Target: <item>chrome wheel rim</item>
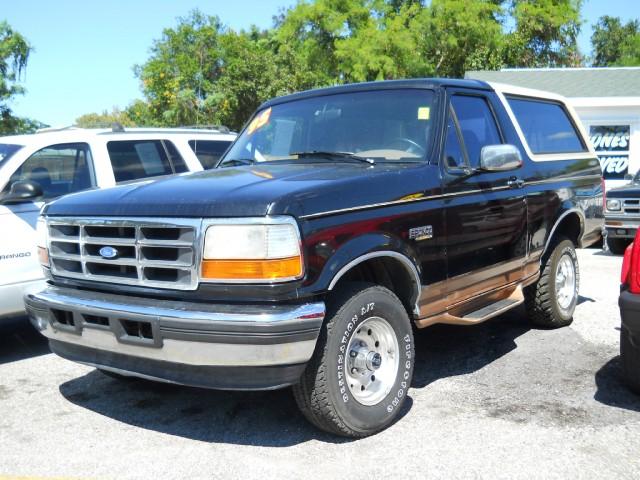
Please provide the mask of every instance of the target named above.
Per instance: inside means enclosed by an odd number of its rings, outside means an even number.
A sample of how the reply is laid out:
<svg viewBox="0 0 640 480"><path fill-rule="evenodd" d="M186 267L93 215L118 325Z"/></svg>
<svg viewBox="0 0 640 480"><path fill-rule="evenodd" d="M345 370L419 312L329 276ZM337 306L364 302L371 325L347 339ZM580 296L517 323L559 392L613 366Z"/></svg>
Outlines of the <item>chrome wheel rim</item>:
<svg viewBox="0 0 640 480"><path fill-rule="evenodd" d="M400 354L398 341L394 330L386 320L380 317L370 317L363 321L350 339L347 347L346 378L350 392L356 401L363 405L372 406L381 402L391 390L397 378Z"/></svg>
<svg viewBox="0 0 640 480"><path fill-rule="evenodd" d="M560 308L566 311L571 307L576 295L576 275L574 263L568 254L564 254L560 259L556 272L555 283L556 298Z"/></svg>

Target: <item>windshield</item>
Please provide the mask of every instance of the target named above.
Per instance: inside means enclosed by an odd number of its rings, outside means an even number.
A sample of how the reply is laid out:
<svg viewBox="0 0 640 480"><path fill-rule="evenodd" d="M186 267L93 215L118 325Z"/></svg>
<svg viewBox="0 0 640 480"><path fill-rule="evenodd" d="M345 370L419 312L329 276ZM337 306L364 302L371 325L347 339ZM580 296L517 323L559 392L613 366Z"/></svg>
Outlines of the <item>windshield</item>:
<svg viewBox="0 0 640 480"><path fill-rule="evenodd" d="M323 159L327 161L348 161L354 157L366 158L376 162L383 161L414 162L423 160L430 144L434 92L430 90L418 89L394 89L336 94L297 100L273 106L258 112L223 159L220 165L225 166L284 160L297 161Z"/></svg>
<svg viewBox="0 0 640 480"><path fill-rule="evenodd" d="M4 144L0 143L0 167L16 152L23 146L18 145L8 144Z"/></svg>

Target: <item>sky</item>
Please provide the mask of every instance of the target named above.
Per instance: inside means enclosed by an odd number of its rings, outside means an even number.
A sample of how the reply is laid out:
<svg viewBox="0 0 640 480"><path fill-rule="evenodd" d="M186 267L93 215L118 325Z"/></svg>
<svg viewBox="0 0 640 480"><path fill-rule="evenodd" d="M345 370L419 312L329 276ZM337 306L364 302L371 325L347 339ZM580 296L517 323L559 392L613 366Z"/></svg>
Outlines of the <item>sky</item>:
<svg viewBox="0 0 640 480"><path fill-rule="evenodd" d="M34 49L29 59L23 84L27 91L26 95L17 98L10 104L16 115L32 118L54 126L69 126L82 114L110 110L115 106L123 108L137 98L142 98L139 83L133 73L133 65L143 63L147 60L152 41L160 37L163 28L175 26L177 17L185 16L195 7L207 14L218 15L226 25L237 30L254 24L262 28L272 27L272 18L281 9L295 4L295 0L112 0L107 1L83 0L0 0L0 20L5 20L30 41ZM620 16L624 21L640 17L637 0L585 0L582 12L584 23L579 39L579 47L583 53L591 53L590 40L593 25L601 15Z"/></svg>

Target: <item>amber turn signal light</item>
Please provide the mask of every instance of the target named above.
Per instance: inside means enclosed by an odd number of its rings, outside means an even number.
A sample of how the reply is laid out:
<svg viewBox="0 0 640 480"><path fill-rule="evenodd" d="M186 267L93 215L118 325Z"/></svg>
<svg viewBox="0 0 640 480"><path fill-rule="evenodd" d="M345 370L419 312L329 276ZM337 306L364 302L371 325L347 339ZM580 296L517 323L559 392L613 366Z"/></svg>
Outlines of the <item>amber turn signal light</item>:
<svg viewBox="0 0 640 480"><path fill-rule="evenodd" d="M298 256L278 259L236 260L204 260L202 263L202 270L201 274L203 279L212 280L258 280L262 281L277 280L291 280L296 279L302 276L303 270L302 259Z"/></svg>

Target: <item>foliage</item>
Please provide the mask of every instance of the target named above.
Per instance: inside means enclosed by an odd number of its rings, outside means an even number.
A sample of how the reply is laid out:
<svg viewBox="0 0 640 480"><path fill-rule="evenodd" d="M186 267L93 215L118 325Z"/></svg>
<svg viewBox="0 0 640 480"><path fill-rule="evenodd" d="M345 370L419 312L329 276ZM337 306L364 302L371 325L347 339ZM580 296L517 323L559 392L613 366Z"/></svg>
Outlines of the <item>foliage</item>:
<svg viewBox="0 0 640 480"><path fill-rule="evenodd" d="M247 31L236 32L226 27L218 17L205 15L197 10L178 20L176 27L163 29L161 37L153 42L149 59L133 69L140 80L144 98L127 107L124 113L134 124L166 126L223 124L238 130L259 104L271 97L305 89L351 82L429 76L461 77L470 69L498 69L504 67L574 66L582 61L575 42L580 26L580 0L299 0L294 6L282 11L274 19L274 28L264 31L254 27Z"/></svg>
<svg viewBox="0 0 640 480"><path fill-rule="evenodd" d="M632 20L623 25L620 17L602 16L593 28L593 33L591 39L594 51L593 66L599 67L614 66L636 66L640 65L640 21Z"/></svg>
<svg viewBox="0 0 640 480"><path fill-rule="evenodd" d="M10 101L16 96L24 93L24 89L19 83L21 76L25 69L32 47L24 37L12 29L7 22L1 20L0 25L0 134L23 133L29 133L44 125L39 122L30 119L15 117L9 105Z"/></svg>
<svg viewBox="0 0 640 480"><path fill-rule="evenodd" d="M106 110L101 113L91 113L83 115L77 118L75 122L76 126L84 128L107 128L111 127L113 123L118 123L124 127L133 127L138 125L132 120L127 111L122 111L115 106L110 113Z"/></svg>

